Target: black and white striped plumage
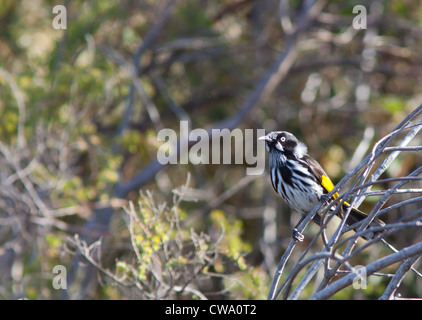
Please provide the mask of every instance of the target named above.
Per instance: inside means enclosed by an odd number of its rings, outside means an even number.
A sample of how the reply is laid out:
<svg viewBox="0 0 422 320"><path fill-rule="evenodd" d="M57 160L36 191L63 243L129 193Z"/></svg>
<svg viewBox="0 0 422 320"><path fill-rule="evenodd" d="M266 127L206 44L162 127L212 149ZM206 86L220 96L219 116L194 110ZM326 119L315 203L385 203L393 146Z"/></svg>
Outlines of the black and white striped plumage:
<svg viewBox="0 0 422 320"><path fill-rule="evenodd" d="M270 176L272 185L274 189L285 201L292 209L300 213L303 217L313 209L318 203L323 195L329 193L334 187L328 176L316 160L307 155L307 147L292 134L284 131L276 131L258 139L266 141L266 148L269 153ZM346 221L346 225L351 225L366 218L366 214L355 208L351 208L350 213ZM383 225L383 222L377 219L372 222L369 226L378 226ZM319 224L321 219L317 214L313 220ZM363 237L367 239L373 238L374 234ZM344 209L351 206L346 202L343 206ZM336 214L342 218L342 210ZM333 197L334 199L338 197L338 192Z"/></svg>

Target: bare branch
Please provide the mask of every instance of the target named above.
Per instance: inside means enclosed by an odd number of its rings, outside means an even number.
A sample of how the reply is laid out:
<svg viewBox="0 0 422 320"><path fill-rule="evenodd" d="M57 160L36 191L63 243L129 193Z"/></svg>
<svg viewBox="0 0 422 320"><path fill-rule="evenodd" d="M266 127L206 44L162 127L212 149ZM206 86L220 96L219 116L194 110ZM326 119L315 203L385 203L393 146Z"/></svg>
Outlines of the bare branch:
<svg viewBox="0 0 422 320"><path fill-rule="evenodd" d="M413 258L422 254L422 243L418 243L403 249L396 253L391 254L383 258L377 260L370 264L365 267L366 273L368 276L379 270L391 265L399 261L404 260L409 258ZM337 292L352 284L357 275L353 273L338 280L331 284L326 288L321 290L315 294L311 298L312 300L321 299L326 299L333 295Z"/></svg>

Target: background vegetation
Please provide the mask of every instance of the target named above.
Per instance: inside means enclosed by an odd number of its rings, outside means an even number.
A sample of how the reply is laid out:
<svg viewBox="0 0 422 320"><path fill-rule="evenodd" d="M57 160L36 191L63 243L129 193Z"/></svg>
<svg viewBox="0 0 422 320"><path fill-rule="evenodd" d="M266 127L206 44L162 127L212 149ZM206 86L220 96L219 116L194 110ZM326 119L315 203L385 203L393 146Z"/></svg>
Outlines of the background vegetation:
<svg viewBox="0 0 422 320"><path fill-rule="evenodd" d="M275 268L291 237L291 227L300 219L273 193L268 175L246 176L246 164L173 165L163 166L157 162L157 132L170 127L179 133L180 120L188 120L192 128L211 128L285 130L292 132L308 145L309 153L321 163L336 184L360 162L378 140L391 132L422 100L422 4L417 1L365 1L369 28L357 31L352 25L356 1L194 0L88 1L2 0L0 8L0 297L39 299L79 298L86 299L205 299L262 299L267 297ZM337 293L333 298L346 299L378 298L384 291L391 278L370 276L367 289L357 290L349 287ZM383 175L383 179L405 176L422 165L420 152L414 150L399 155ZM422 280L414 273L407 273L398 292L404 297L422 297ZM378 242L354 257L353 265L365 265L391 251ZM399 249L422 241L416 227L389 236L389 241ZM67 30L54 30L52 9L59 3L67 8ZM422 205L418 199L381 218L387 222L394 222ZM55 290L52 285L55 265L64 265L67 271L67 290ZM305 232L305 244L297 246L285 268L292 270L304 247L319 228L309 225ZM385 206L417 197L416 192L399 194L387 202ZM369 211L379 198L371 196L360 208ZM309 298L316 288L309 286L299 298ZM374 189L388 190L393 184L386 181ZM399 266L394 264L383 271L393 275ZM411 143L421 146L421 138L418 134ZM245 141L245 145L257 149L255 141ZM420 183L415 181L412 187L420 191ZM320 240L314 246L320 249L324 243Z"/></svg>

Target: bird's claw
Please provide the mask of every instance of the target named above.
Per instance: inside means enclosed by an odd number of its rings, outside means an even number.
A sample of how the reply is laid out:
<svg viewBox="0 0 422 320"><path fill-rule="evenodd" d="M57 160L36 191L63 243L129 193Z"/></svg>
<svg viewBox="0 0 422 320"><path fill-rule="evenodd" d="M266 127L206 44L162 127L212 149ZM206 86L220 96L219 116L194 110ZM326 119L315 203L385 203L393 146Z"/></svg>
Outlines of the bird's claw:
<svg viewBox="0 0 422 320"><path fill-rule="evenodd" d="M301 233L295 228L293 229L292 238L295 240L301 242L303 242L304 238L304 235Z"/></svg>
<svg viewBox="0 0 422 320"><path fill-rule="evenodd" d="M327 195L323 194L322 196L321 194L320 201L321 201L326 205L328 205L330 199L329 198Z"/></svg>

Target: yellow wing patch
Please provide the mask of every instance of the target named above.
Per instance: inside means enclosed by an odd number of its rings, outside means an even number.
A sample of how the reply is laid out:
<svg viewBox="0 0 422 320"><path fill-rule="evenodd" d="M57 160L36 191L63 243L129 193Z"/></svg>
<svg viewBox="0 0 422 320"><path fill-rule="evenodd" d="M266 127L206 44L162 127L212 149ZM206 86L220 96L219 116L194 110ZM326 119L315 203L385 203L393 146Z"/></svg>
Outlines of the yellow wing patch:
<svg viewBox="0 0 422 320"><path fill-rule="evenodd" d="M331 192L329 191L333 190L334 186L332 182L329 178L328 176L322 175L322 179L321 184L327 192ZM336 192L333 196L334 200L335 199L340 196L339 195L339 194Z"/></svg>
<svg viewBox="0 0 422 320"><path fill-rule="evenodd" d="M327 176L323 175L322 175L322 179L321 184L327 192L329 192L334 189L334 186L331 180ZM333 196L334 199L338 198L339 196L338 192L335 192ZM350 206L350 204L346 202L343 202L348 206Z"/></svg>

